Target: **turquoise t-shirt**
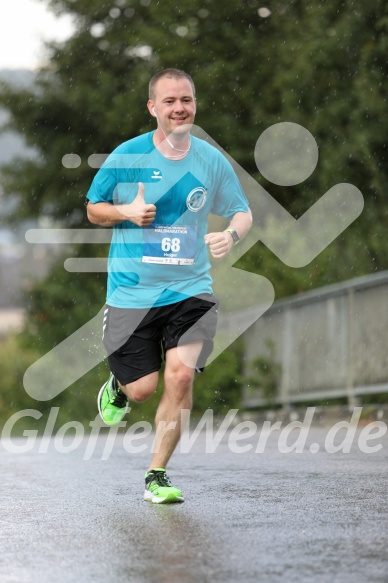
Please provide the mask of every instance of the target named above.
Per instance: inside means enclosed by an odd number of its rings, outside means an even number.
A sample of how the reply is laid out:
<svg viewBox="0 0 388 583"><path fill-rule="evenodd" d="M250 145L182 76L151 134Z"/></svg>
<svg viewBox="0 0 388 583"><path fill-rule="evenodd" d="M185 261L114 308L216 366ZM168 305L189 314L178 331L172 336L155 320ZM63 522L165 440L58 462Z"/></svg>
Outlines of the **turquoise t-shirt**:
<svg viewBox="0 0 388 583"><path fill-rule="evenodd" d="M248 204L238 179L231 165L217 149L198 138L191 136L191 150L183 160L177 161L166 159L155 147L152 139L154 131L125 142L112 152L97 173L86 196L92 203L105 202L116 204L130 204L137 195L139 182L144 182L144 202L156 205L156 217L150 227L139 227L128 220L114 227L108 262L107 304L114 307L131 308L147 308L166 305L203 293L212 293L212 281L209 271L211 266L204 237L208 229L208 217L210 213L231 219L236 212L248 212Z"/></svg>

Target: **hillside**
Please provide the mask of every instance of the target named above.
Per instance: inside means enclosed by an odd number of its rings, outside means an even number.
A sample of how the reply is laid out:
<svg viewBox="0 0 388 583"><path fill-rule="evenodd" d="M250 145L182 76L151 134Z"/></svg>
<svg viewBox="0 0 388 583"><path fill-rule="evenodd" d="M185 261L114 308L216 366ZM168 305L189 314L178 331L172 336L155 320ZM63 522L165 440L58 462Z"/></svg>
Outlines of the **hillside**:
<svg viewBox="0 0 388 583"><path fill-rule="evenodd" d="M11 161L16 155L28 155L31 151L27 149L23 137L11 131L7 131L0 133L0 166ZM9 83L15 86L30 87L33 83L35 74L31 71L27 70L0 70L0 84L4 83ZM8 115L6 111L0 108L0 128L2 128L8 119Z"/></svg>
<svg viewBox="0 0 388 583"><path fill-rule="evenodd" d="M7 216L13 201L2 201L1 180L0 183L0 198L1 202L0 209L0 309L18 307L22 305L22 297L21 288L25 286L32 274L45 272L45 259L36 262L33 257L34 251L24 240L24 233L25 229L22 224L11 227L7 224ZM7 113L4 109L0 109L0 178L2 165L10 163L15 156L32 156L34 151L27 147L22 136L12 131L1 131L9 118ZM34 72L26 70L0 70L0 84L4 82L19 86L30 87L34 80Z"/></svg>

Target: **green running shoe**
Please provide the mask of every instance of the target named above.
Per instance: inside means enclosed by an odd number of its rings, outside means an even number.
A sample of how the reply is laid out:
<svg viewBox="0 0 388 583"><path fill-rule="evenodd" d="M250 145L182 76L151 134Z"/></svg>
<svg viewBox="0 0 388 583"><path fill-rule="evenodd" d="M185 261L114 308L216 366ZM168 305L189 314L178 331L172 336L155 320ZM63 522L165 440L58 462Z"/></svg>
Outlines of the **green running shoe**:
<svg viewBox="0 0 388 583"><path fill-rule="evenodd" d="M183 502L184 499L181 491L173 486L170 480L166 474L166 470L162 468L156 468L145 474L145 487L144 500L147 501L158 504L165 503L172 503Z"/></svg>
<svg viewBox="0 0 388 583"><path fill-rule="evenodd" d="M97 399L99 413L104 422L108 425L113 426L117 424L122 420L128 409L128 399L124 393L120 390L118 382L112 373L111 373L107 382L102 386Z"/></svg>

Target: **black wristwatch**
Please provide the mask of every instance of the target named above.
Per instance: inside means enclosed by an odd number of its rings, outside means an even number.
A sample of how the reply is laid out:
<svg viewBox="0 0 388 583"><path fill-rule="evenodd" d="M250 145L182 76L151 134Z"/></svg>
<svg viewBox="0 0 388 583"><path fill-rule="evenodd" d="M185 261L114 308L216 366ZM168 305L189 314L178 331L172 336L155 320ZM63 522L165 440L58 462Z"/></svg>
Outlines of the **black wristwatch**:
<svg viewBox="0 0 388 583"><path fill-rule="evenodd" d="M224 232L229 232L231 235L234 243L232 244L236 245L240 240L240 238L238 234L234 229L229 228L224 230L226 231Z"/></svg>

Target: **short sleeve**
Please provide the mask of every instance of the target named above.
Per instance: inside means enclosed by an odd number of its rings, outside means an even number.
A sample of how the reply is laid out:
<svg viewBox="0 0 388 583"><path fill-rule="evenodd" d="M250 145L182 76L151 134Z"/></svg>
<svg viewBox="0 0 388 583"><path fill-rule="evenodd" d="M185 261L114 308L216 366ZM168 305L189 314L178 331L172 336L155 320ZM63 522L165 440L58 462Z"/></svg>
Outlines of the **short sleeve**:
<svg viewBox="0 0 388 583"><path fill-rule="evenodd" d="M108 157L95 176L86 197L92 203L104 202L113 203L113 194L118 182L116 165L113 157L111 158Z"/></svg>
<svg viewBox="0 0 388 583"><path fill-rule="evenodd" d="M248 212L249 208L248 202L243 191L239 180L233 168L226 158L220 154L217 161L216 184L216 190L211 211L213 214L230 219L238 212Z"/></svg>

